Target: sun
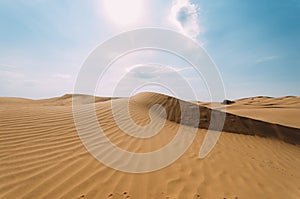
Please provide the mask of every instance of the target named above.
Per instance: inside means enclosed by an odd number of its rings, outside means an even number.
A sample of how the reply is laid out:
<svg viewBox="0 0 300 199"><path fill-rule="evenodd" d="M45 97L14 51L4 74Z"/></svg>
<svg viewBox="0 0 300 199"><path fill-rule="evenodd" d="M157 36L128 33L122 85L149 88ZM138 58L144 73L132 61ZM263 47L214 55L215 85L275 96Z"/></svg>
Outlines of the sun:
<svg viewBox="0 0 300 199"><path fill-rule="evenodd" d="M119 25L130 25L136 23L140 20L142 13L142 9L143 5L142 0L104 0L103 2L104 10L106 14L107 17L115 23Z"/></svg>

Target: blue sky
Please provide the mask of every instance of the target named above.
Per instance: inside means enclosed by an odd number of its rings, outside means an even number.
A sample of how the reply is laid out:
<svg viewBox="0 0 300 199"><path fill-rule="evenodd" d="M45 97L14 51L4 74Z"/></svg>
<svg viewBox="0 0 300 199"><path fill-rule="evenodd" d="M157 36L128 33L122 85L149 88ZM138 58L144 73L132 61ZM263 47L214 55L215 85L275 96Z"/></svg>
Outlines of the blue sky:
<svg viewBox="0 0 300 199"><path fill-rule="evenodd" d="M43 98L57 96L73 92L74 84L81 65L95 47L113 36L125 31L146 27L158 27L170 29L182 33L195 40L205 49L216 64L223 79L227 98L233 99L251 96L264 95L271 96L300 95L300 38L300 2L296 0L254 0L250 1L228 0L224 1L164 0L132 0L110 3L105 0L101 1L59 0L17 0L13 1L1 0L0 7L0 96L10 96L32 98ZM168 55L156 55L152 52L146 52L132 58L136 61L124 61L124 71L117 68L110 73L108 79L114 79L117 73L124 72L134 63L142 63L142 60L148 60L148 63L165 59L163 64L173 64L181 70L186 69L186 65L175 58L171 59ZM202 83L191 79L193 87L199 90L198 96L199 100L208 100L207 94L202 89ZM175 88L182 89L170 75L166 75L166 70L155 70L155 74L161 72L164 79L172 82ZM139 68L138 72L143 75L136 77L137 71L131 74L136 78L149 79L148 69ZM98 95L110 95L110 89L107 83L106 90L99 91ZM186 77L192 76L192 71L186 71Z"/></svg>

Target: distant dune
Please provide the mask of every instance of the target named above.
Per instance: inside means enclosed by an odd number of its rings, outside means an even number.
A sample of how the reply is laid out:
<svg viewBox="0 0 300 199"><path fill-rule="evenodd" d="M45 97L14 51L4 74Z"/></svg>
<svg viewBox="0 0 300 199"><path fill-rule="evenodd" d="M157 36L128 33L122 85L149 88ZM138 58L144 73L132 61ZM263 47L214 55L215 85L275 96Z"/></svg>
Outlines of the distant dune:
<svg viewBox="0 0 300 199"><path fill-rule="evenodd" d="M224 199L283 198L298 199L300 195L300 146L300 97L291 96L278 98L256 97L237 100L225 106L227 113L215 110L216 115L226 114L223 132L213 151L203 160L198 159L198 155L201 145L209 127L213 104L201 102L195 103L187 102L165 95L154 93L140 93L130 98L129 103L127 98L92 97L84 95L72 95L68 94L61 97L39 100L35 100L16 98L0 98L0 198L103 198L120 199L118 198L188 199L193 198ZM82 105L95 102L95 108L99 123L104 130L107 137L117 146L131 152L144 153L156 150L164 146L173 139L179 127L180 122L186 125L190 125L197 130L196 138L183 156L167 167L154 172L139 174L124 173L107 167L98 161L86 150L79 137L75 127L72 112L72 96L80 101ZM159 133L148 139L135 138L123 132L117 125L112 112L112 103L116 108L118 116L123 125L129 130L133 129L128 120L128 115L123 114L122 110L129 106L131 119L137 124L143 126L151 122L149 113L154 104L159 104L165 108L167 119ZM194 111L200 111L200 122L196 124L192 121ZM180 113L180 104L187 107L187 113ZM182 114L188 116L181 122ZM86 115L88 120L92 116ZM219 106L220 102L213 105Z"/></svg>

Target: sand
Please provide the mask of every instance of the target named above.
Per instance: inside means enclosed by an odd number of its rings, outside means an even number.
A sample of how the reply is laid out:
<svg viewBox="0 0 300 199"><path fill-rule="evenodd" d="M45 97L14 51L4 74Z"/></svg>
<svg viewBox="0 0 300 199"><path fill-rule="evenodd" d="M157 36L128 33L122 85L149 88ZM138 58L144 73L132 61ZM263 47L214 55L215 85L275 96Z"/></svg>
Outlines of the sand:
<svg viewBox="0 0 300 199"><path fill-rule="evenodd" d="M206 128L200 124L195 138L192 144L182 156L172 164L160 170L148 173L138 174L126 173L109 168L95 159L86 149L82 143L75 128L72 112L72 95L66 95L61 97L42 100L34 100L15 98L0 98L0 198L94 198L107 199L128 198L137 199L146 198L161 199L172 198L187 199L193 198L212 199L249 199L280 198L298 199L300 195L300 149L299 144L291 144L281 137L274 136L271 129L281 127L280 133L285 134L284 128L292 128L292 135L299 132L300 104L300 97L271 98L259 97L237 100L232 104L226 106L228 111L241 128L253 129L261 134L247 135L239 132L237 128L231 129L236 125L227 120L227 130L236 132L223 132L217 144L210 154L204 159L199 159L198 155L203 139L207 132ZM132 98L129 105L132 118L139 125L150 124L149 109L154 103L159 103L166 107L167 117L163 127L157 135L148 139L142 139L134 138L122 132L114 120L111 110L111 101L121 108L127 106L127 99L96 98L96 112L105 133L110 140L119 147L132 152L143 153L156 150L165 145L174 137L179 126L178 121L180 114L177 109L178 100L164 95L151 93L142 93ZM75 95L82 100L83 106L91 101L84 96ZM199 103L201 107L209 113L209 104ZM125 126L128 118L120 114ZM252 121L260 122L258 128L256 123Z"/></svg>

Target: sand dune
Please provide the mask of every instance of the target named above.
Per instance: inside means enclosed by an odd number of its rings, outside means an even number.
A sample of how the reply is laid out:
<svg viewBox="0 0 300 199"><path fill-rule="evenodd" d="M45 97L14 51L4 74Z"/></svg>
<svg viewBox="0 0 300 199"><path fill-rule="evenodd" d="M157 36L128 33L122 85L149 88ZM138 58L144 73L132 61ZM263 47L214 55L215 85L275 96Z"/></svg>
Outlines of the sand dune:
<svg viewBox="0 0 300 199"><path fill-rule="evenodd" d="M300 128L300 121L299 123L300 113L299 109L300 105L300 97L292 96L285 97L277 98L263 97L259 97L249 98L238 100L232 105L227 107L227 111L234 114L247 117L254 118L260 120L292 127Z"/></svg>
<svg viewBox="0 0 300 199"><path fill-rule="evenodd" d="M199 123L196 127L200 128L217 130L218 128L214 129L214 125L211 125L211 120L212 116L216 118L220 117L220 115L225 114L225 119L223 129L226 132L239 133L237 134L256 135L266 137L271 137L279 139L292 144L300 144L300 129L282 125L280 124L272 123L259 120L256 118L249 118L244 116L240 116L215 110L213 111L209 108L200 105L194 104L187 102L168 96L160 94L150 93L143 93L133 97L133 100L137 101L145 106L149 108L155 104L159 104L163 105L167 113L167 117L170 121L174 121L178 123L182 122L182 118L189 118L182 123L188 125L193 123L188 115L199 109L199 113L200 117ZM288 103L288 105L292 104L296 106L300 107L300 98L295 98L295 103ZM185 106L187 111L184 117L182 117L182 112L179 106ZM294 120L300 118L300 110L296 110L298 115L292 115ZM273 99L273 101L281 101L280 99ZM275 112L276 114L273 113L273 115L277 115L280 113ZM272 105L276 104L272 101ZM259 103L260 107L263 103ZM282 103L284 104L280 107L287 104Z"/></svg>
<svg viewBox="0 0 300 199"><path fill-rule="evenodd" d="M299 97L271 98L252 98L236 100L234 104L226 106L228 111L224 129L229 132L222 133L219 141L211 153L203 160L198 159L198 154L203 140L206 135L211 112L208 105L203 103L200 107L200 121L195 139L184 155L167 167L157 171L143 174L132 174L114 170L97 161L86 149L79 138L75 126L72 113L72 95L66 95L62 97L40 100L35 100L12 98L0 98L0 198L134 198L153 198L157 199L176 198L182 199L197 198L219 199L286 198L300 198L300 169L299 124L298 120L300 109ZM142 126L151 123L149 109L156 104L160 104L165 107L167 119L159 133L148 139L138 139L128 135L119 128L114 119L111 107L113 103L117 108L120 119L125 127L133 128L127 125L128 118L121 111L127 104L127 99L96 98L96 112L101 126L110 140L119 147L132 152L143 153L156 150L165 145L174 137L178 129L181 116L179 100L168 96L152 93L142 93L131 98L129 105L130 115L137 124ZM89 96L77 95L83 105L93 101ZM189 107L192 114L196 104L184 102ZM189 125L190 121L186 120L184 124ZM291 119L286 119L289 114Z"/></svg>

